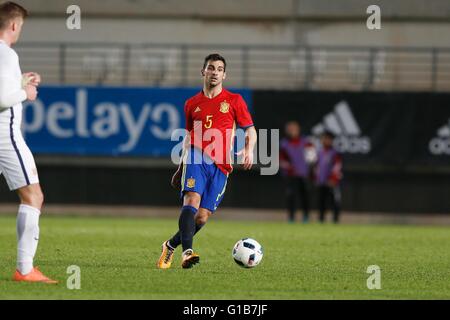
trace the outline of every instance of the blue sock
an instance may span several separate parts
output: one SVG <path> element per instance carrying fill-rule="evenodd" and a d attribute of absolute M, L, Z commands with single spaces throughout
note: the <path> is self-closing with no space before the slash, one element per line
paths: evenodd
<path fill-rule="evenodd" d="M 191 206 L 183 206 L 180 216 L 179 221 L 179 227 L 181 242 L 184 251 L 188 249 L 192 249 L 193 238 L 195 231 L 195 216 L 197 209 Z"/>

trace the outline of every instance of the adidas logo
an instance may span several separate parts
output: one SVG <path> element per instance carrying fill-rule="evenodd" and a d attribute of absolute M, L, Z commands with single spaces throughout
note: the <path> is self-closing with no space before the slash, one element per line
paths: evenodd
<path fill-rule="evenodd" d="M 447 124 L 441 127 L 437 130 L 437 137 L 434 138 L 430 140 L 429 145 L 429 150 L 432 155 L 450 155 L 450 119 L 449 119 Z"/>
<path fill-rule="evenodd" d="M 361 136 L 361 130 L 353 115 L 347 102 L 342 101 L 337 104 L 332 112 L 324 116 L 322 123 L 318 124 L 311 129 L 314 136 L 319 136 L 326 130 L 334 133 L 337 137 L 334 142 L 336 150 L 342 153 L 359 153 L 366 154 L 371 151 L 371 141 L 369 137 L 365 136 Z M 315 143 L 319 143 L 318 139 Z"/>
<path fill-rule="evenodd" d="M 201 110 L 199 106 L 198 106 L 194 111 L 194 113 L 202 111 Z"/>

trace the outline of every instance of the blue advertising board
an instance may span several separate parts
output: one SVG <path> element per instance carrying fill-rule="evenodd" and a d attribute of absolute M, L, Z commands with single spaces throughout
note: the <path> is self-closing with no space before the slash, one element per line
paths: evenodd
<path fill-rule="evenodd" d="M 183 108 L 185 100 L 199 92 L 197 88 L 126 88 L 104 87 L 40 87 L 37 101 L 24 103 L 23 132 L 26 140 L 33 153 L 38 154 L 95 155 L 104 156 L 170 156 L 172 148 L 180 141 L 171 141 L 172 132 L 176 129 L 185 127 L 185 120 Z M 251 90 L 232 90 L 241 94 L 248 104 L 251 111 L 252 99 Z"/>

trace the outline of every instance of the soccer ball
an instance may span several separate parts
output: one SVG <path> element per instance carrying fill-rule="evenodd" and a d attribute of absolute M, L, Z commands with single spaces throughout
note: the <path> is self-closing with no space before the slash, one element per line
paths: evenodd
<path fill-rule="evenodd" d="M 261 245 L 255 240 L 250 238 L 245 238 L 238 241 L 234 246 L 232 252 L 232 256 L 235 262 L 240 266 L 246 268 L 251 268 L 257 266 L 261 262 L 263 255 L 263 249 Z"/>

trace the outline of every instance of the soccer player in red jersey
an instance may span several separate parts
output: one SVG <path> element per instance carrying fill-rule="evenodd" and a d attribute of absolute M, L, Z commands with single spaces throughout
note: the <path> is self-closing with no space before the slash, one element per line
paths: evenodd
<path fill-rule="evenodd" d="M 179 230 L 173 237 L 162 244 L 162 252 L 157 264 L 157 268 L 166 269 L 171 267 L 174 251 L 181 243 L 183 248 L 182 263 L 182 268 L 190 268 L 200 260 L 199 255 L 193 252 L 193 237 L 206 223 L 208 219 L 217 208 L 224 195 L 228 176 L 233 171 L 231 157 L 232 146 L 236 125 L 245 130 L 245 146 L 240 153 L 243 157 L 243 168 L 247 170 L 251 169 L 253 162 L 253 152 L 257 137 L 252 118 L 245 102 L 241 95 L 233 93 L 223 88 L 222 84 L 226 77 L 226 61 L 220 54 L 212 54 L 205 57 L 202 73 L 204 85 L 203 90 L 186 101 L 184 110 L 186 118 L 186 129 L 188 133 L 184 141 L 182 162 L 172 179 L 172 186 L 176 188 L 181 185 L 181 195 L 183 199 L 183 205 L 179 220 Z"/>

